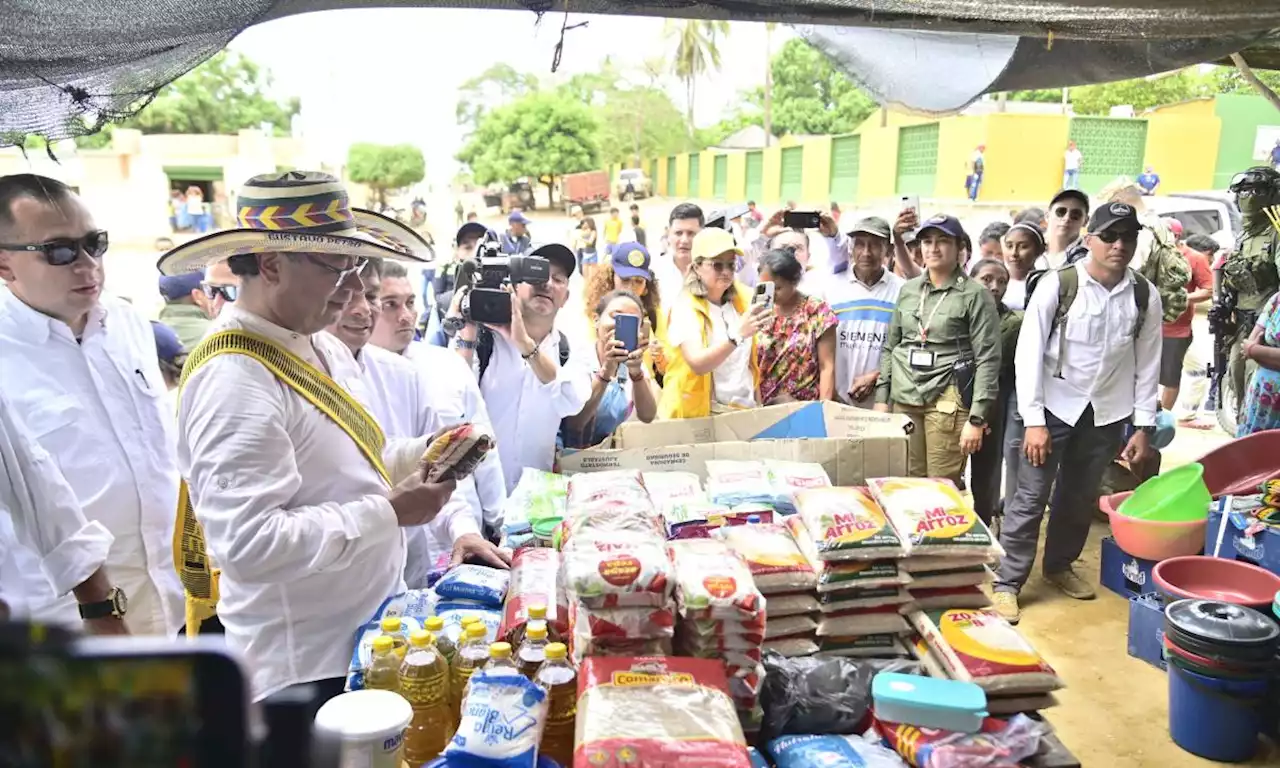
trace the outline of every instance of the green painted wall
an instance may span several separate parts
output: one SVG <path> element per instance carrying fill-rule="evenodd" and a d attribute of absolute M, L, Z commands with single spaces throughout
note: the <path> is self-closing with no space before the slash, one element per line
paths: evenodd
<path fill-rule="evenodd" d="M 1260 96 L 1249 94 L 1218 95 L 1215 99 L 1214 110 L 1222 125 L 1214 177 L 1214 188 L 1223 189 L 1229 185 L 1232 176 L 1240 171 L 1265 162 L 1254 158 L 1253 153 L 1258 127 L 1263 126 L 1274 126 L 1280 128 L 1280 113 Z"/>

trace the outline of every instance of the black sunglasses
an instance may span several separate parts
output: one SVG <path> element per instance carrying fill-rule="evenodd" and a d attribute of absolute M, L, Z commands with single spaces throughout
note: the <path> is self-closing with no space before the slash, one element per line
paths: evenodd
<path fill-rule="evenodd" d="M 1119 231 L 1111 230 L 1106 230 L 1093 235 L 1106 244 L 1113 244 L 1120 240 L 1129 241 L 1137 241 L 1140 232 L 1133 230 Z"/>
<path fill-rule="evenodd" d="M 38 244 L 0 244 L 0 250 L 41 253 L 48 264 L 55 266 L 65 266 L 74 263 L 82 251 L 94 260 L 102 258 L 110 245 L 107 231 L 98 230 L 90 233 L 79 239 L 61 238 Z"/>
<path fill-rule="evenodd" d="M 1077 208 L 1069 208 L 1062 206 L 1054 209 L 1054 214 L 1059 218 L 1068 218 L 1073 221 L 1083 220 L 1085 212 Z"/>
<path fill-rule="evenodd" d="M 235 302 L 238 296 L 239 286 L 231 285 L 218 285 L 206 283 L 201 283 L 201 288 L 207 299 L 213 301 L 220 295 L 226 302 Z"/>

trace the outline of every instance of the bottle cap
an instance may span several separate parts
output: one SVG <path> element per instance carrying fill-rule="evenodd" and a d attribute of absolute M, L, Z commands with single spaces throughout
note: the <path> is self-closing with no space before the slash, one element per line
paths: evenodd
<path fill-rule="evenodd" d="M 510 658 L 512 653 L 511 644 L 504 642 L 496 642 L 490 645 L 490 658 Z"/>
<path fill-rule="evenodd" d="M 760 523 L 761 519 L 759 515 L 753 514 L 748 516 L 748 521 L 747 519 L 748 524 L 755 524 Z"/>
<path fill-rule="evenodd" d="M 547 616 L 547 606 L 542 604 L 535 604 L 528 607 L 528 618 L 531 620 L 545 620 Z"/>
<path fill-rule="evenodd" d="M 548 636 L 548 630 L 545 622 L 539 621 L 531 621 L 528 625 L 525 637 L 536 640 L 545 640 Z"/>
<path fill-rule="evenodd" d="M 394 647 L 394 643 L 391 638 L 384 636 L 379 636 L 374 639 L 372 646 L 374 653 L 384 653 L 392 651 Z"/>
<path fill-rule="evenodd" d="M 438 616 L 427 617 L 424 625 L 426 629 L 434 633 L 438 633 L 444 629 L 444 623 L 442 618 Z"/>
<path fill-rule="evenodd" d="M 487 628 L 477 620 L 477 622 L 467 626 L 467 638 L 481 638 L 487 636 Z"/>
<path fill-rule="evenodd" d="M 434 643 L 435 638 L 432 633 L 425 630 L 416 630 L 410 634 L 410 644 L 415 647 L 426 647 Z"/>
<path fill-rule="evenodd" d="M 400 617 L 386 617 L 381 620 L 380 625 L 383 632 L 396 633 L 401 632 L 402 624 Z"/>
<path fill-rule="evenodd" d="M 479 621 L 478 617 L 472 616 L 465 616 L 460 621 L 460 625 L 465 628 L 471 624 Z"/>
<path fill-rule="evenodd" d="M 557 642 L 549 644 L 546 648 L 546 659 L 565 659 L 567 656 L 567 648 L 565 644 Z"/>

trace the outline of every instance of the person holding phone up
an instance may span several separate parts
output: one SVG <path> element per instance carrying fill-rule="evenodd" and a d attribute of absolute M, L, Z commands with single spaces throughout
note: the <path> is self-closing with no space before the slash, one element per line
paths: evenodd
<path fill-rule="evenodd" d="M 876 410 L 906 413 L 914 427 L 908 443 L 908 475 L 915 477 L 947 478 L 959 483 L 967 457 L 980 449 L 997 399 L 1001 358 L 998 313 L 992 295 L 979 282 L 964 275 L 959 266 L 959 245 L 965 233 L 959 221 L 951 216 L 939 215 L 926 219 L 919 233 L 926 272 L 902 286 L 882 351 L 880 376 L 876 394 Z"/>
<path fill-rule="evenodd" d="M 827 303 L 802 292 L 799 287 L 805 271 L 792 250 L 771 250 L 763 256 L 759 269 L 759 280 L 752 305 L 771 307 L 774 315 L 759 332 L 757 354 L 760 373 L 759 395 L 761 404 L 768 405 L 795 401 L 833 400 L 835 396 L 836 317 Z"/>

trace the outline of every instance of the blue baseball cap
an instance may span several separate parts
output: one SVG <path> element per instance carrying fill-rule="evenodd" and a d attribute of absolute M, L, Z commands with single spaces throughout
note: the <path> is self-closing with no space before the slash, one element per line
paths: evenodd
<path fill-rule="evenodd" d="M 916 232 L 917 240 L 930 230 L 936 230 L 957 240 L 962 240 L 965 236 L 965 232 L 959 220 L 952 216 L 944 214 L 938 214 L 924 221 Z"/>
<path fill-rule="evenodd" d="M 532 222 L 519 210 L 513 210 L 508 217 L 508 223 L 518 223 L 527 225 Z"/>
<path fill-rule="evenodd" d="M 151 321 L 158 358 L 163 362 L 174 364 L 177 358 L 187 353 L 175 331 L 167 325 L 156 321 Z"/>
<path fill-rule="evenodd" d="M 649 280 L 653 279 L 651 268 L 651 257 L 645 246 L 635 242 L 618 243 L 614 248 L 612 258 L 612 268 L 616 276 L 625 279 L 635 277 L 640 277 Z"/>
<path fill-rule="evenodd" d="M 199 290 L 204 277 L 202 271 L 196 271 L 170 276 L 159 276 L 159 291 L 166 301 L 174 301 L 188 297 L 194 291 Z"/>

